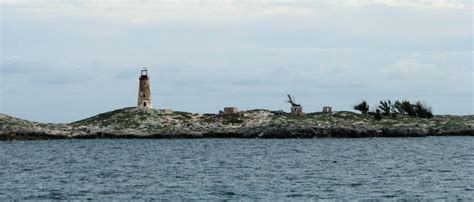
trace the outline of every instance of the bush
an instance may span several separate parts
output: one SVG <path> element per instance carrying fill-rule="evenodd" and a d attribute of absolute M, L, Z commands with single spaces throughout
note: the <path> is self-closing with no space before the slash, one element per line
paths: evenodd
<path fill-rule="evenodd" d="M 408 115 L 413 117 L 417 115 L 416 114 L 414 107 L 409 101 L 406 100 L 401 102 L 401 107 L 403 114 L 408 114 Z"/>
<path fill-rule="evenodd" d="M 354 110 L 358 110 L 359 111 L 363 114 L 367 114 L 367 113 L 369 110 L 369 106 L 366 101 L 362 101 L 361 103 L 356 105 L 352 108 L 354 108 Z"/>
<path fill-rule="evenodd" d="M 433 115 L 431 107 L 420 101 L 418 101 L 414 104 L 407 100 L 401 101 L 397 100 L 392 104 L 391 100 L 385 101 L 387 100 L 381 100 L 379 105 L 375 112 L 373 111 L 368 114 L 373 115 L 378 121 L 380 116 L 388 116 L 393 115 L 391 116 L 395 118 L 398 114 L 407 115 L 412 117 L 427 118 L 431 118 L 435 115 Z M 360 111 L 364 114 L 367 114 L 369 110 L 369 107 L 366 101 L 364 101 L 359 104 L 354 106 L 354 109 Z"/>
<path fill-rule="evenodd" d="M 427 106 L 427 105 L 419 101 L 414 105 L 414 110 L 417 116 L 421 118 L 432 118 L 433 116 L 431 107 Z"/>
<path fill-rule="evenodd" d="M 404 114 L 403 108 L 402 107 L 402 103 L 398 100 L 396 100 L 393 105 L 392 110 L 392 114 Z"/>
<path fill-rule="evenodd" d="M 386 116 L 389 116 L 392 109 L 392 104 L 390 100 L 388 100 L 388 102 L 384 100 L 382 100 L 381 99 L 380 104 L 378 108 L 385 113 L 382 113 Z"/>
<path fill-rule="evenodd" d="M 382 119 L 382 115 L 380 110 L 378 109 L 376 109 L 376 113 L 375 111 L 374 116 L 375 120 L 381 120 Z"/>

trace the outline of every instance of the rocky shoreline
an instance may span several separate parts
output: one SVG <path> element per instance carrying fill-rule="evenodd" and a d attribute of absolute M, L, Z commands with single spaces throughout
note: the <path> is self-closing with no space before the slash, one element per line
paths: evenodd
<path fill-rule="evenodd" d="M 57 139 L 84 139 L 107 138 L 165 138 L 169 139 L 178 138 L 356 138 L 379 137 L 414 137 L 437 136 L 474 136 L 474 116 L 436 116 L 431 119 L 423 119 L 403 116 L 395 117 L 388 117 L 379 121 L 368 115 L 357 114 L 352 112 L 310 113 L 299 117 L 295 117 L 285 113 L 262 110 L 253 110 L 245 111 L 237 116 L 227 116 L 212 114 L 201 114 L 182 112 L 169 112 L 151 109 L 145 109 L 130 107 L 100 114 L 80 121 L 66 124 L 47 124 L 28 121 L 0 114 L 0 140 L 34 140 Z"/>

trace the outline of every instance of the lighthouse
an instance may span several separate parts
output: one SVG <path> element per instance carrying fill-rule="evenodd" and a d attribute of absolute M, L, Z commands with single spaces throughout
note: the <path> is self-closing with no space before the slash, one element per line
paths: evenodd
<path fill-rule="evenodd" d="M 152 107 L 151 95 L 149 78 L 148 73 L 148 71 L 145 67 L 141 70 L 139 80 L 139 85 L 138 100 L 137 107 L 142 108 L 146 108 L 151 109 Z"/>

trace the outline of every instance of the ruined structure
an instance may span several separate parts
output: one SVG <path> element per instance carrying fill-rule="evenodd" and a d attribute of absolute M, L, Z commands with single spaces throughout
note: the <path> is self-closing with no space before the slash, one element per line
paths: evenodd
<path fill-rule="evenodd" d="M 291 107 L 291 114 L 294 116 L 302 116 L 304 115 L 303 108 L 300 106 L 295 106 Z"/>
<path fill-rule="evenodd" d="M 291 114 L 294 116 L 303 116 L 304 114 L 302 106 L 300 104 L 296 104 L 290 95 L 287 95 L 289 99 L 287 102 L 291 104 L 292 108 L 291 106 Z"/>
<path fill-rule="evenodd" d="M 224 110 L 219 111 L 219 115 L 222 116 L 240 116 L 238 117 L 242 116 L 242 113 L 239 112 L 237 107 L 224 107 Z"/>
<path fill-rule="evenodd" d="M 153 108 L 152 105 L 151 95 L 149 78 L 148 74 L 148 70 L 145 68 L 144 67 L 141 71 L 141 73 L 139 79 L 139 85 L 138 100 L 137 107 L 142 108 L 146 108 L 150 109 Z"/>
<path fill-rule="evenodd" d="M 326 113 L 332 113 L 332 107 L 328 106 L 324 106 L 323 108 L 323 112 Z"/>

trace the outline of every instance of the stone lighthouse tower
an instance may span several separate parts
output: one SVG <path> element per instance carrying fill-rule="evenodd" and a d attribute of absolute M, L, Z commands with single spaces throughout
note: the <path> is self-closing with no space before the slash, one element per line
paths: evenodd
<path fill-rule="evenodd" d="M 151 110 L 152 106 L 151 95 L 149 78 L 148 74 L 148 70 L 145 68 L 144 67 L 141 71 L 141 73 L 139 79 L 139 85 L 138 100 L 137 107 L 144 108 L 150 108 Z"/>

